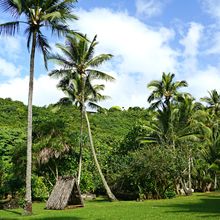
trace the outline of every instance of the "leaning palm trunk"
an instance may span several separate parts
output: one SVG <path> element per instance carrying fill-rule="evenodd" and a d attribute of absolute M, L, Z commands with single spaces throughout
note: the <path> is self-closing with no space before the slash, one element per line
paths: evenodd
<path fill-rule="evenodd" d="M 36 44 L 36 33 L 37 32 L 33 33 L 32 44 L 31 54 L 30 61 L 30 74 L 29 85 L 28 104 L 28 118 L 27 137 L 27 156 L 26 175 L 26 187 L 25 204 L 26 202 L 24 209 L 26 215 L 28 215 L 32 214 L 32 204 L 31 189 L 31 185 L 32 165 L 32 106 L 33 90 L 34 70 L 34 63 Z"/>
<path fill-rule="evenodd" d="M 95 164 L 97 168 L 102 181 L 108 196 L 111 201 L 115 201 L 117 200 L 113 193 L 112 194 L 111 190 L 108 185 L 103 174 L 98 161 L 97 158 L 95 150 L 93 143 L 93 141 L 90 127 L 90 123 L 88 118 L 87 113 L 88 112 L 84 111 L 85 118 L 87 123 L 89 138 L 90 141 L 90 145 L 92 153 L 95 163 Z"/>
<path fill-rule="evenodd" d="M 78 180 L 78 185 L 80 185 L 81 176 L 82 168 L 82 156 L 83 148 L 82 150 L 83 146 L 83 110 L 81 110 L 81 120 L 80 124 L 81 122 L 80 127 L 80 144 L 79 142 L 80 147 L 79 160 L 78 171 L 78 175 L 77 182 Z"/>

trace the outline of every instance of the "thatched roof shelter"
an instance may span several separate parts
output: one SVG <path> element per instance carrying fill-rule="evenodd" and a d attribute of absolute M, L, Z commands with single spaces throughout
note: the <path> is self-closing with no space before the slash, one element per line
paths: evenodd
<path fill-rule="evenodd" d="M 84 206 L 83 199 L 82 200 L 80 189 L 77 183 L 77 179 L 73 177 L 59 177 L 55 185 L 47 202 L 46 207 L 48 209 L 63 210 L 61 209 L 70 208 L 82 207 Z"/>

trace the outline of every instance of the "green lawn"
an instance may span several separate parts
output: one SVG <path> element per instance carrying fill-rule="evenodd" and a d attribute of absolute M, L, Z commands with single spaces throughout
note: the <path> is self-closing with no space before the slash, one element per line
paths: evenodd
<path fill-rule="evenodd" d="M 142 202 L 131 201 L 127 202 L 115 202 L 113 203 L 105 201 L 100 200 L 96 201 L 87 202 L 85 208 L 72 209 L 60 211 L 44 210 L 45 204 L 43 203 L 35 203 L 33 207 L 34 216 L 28 217 L 22 216 L 22 209 L 4 210 L 0 210 L 0 219 L 35 219 L 50 220 L 54 219 L 69 220 L 112 220 L 110 219 L 119 220 L 149 220 L 147 219 L 175 220 L 182 219 L 180 220 L 197 219 L 220 219 L 220 192 L 216 193 L 207 193 L 201 194 L 197 193 L 192 196 L 188 197 L 178 197 L 173 199 L 161 200 L 150 200 Z"/>

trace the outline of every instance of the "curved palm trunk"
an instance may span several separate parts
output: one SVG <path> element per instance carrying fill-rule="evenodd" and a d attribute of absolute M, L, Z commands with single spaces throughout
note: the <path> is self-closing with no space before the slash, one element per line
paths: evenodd
<path fill-rule="evenodd" d="M 95 164 L 97 168 L 102 181 L 105 188 L 108 196 L 111 201 L 115 201 L 117 200 L 113 193 L 112 194 L 111 190 L 108 185 L 103 174 L 98 161 L 97 158 L 94 146 L 91 132 L 89 119 L 88 118 L 87 113 L 88 112 L 84 111 L 85 118 L 87 123 L 88 131 L 90 141 L 90 145 L 92 153 L 95 163 Z"/>
<path fill-rule="evenodd" d="M 81 120 L 80 124 L 81 122 L 80 127 L 80 144 L 79 142 L 80 148 L 79 162 L 78 173 L 78 178 L 77 176 L 78 185 L 80 185 L 81 176 L 82 168 L 82 156 L 83 140 L 83 111 L 81 108 Z"/>
<path fill-rule="evenodd" d="M 26 215 L 31 215 L 32 213 L 32 203 L 31 188 L 31 184 L 32 164 L 32 108 L 33 90 L 34 70 L 34 63 L 36 44 L 36 33 L 33 34 L 32 42 L 32 46 L 30 60 L 30 72 L 29 85 L 28 104 L 28 118 L 27 137 L 27 156 L 26 175 L 26 186 L 25 205 L 24 210 Z"/>

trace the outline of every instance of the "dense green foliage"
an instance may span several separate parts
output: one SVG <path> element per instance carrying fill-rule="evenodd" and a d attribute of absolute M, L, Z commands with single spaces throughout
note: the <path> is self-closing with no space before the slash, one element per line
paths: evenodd
<path fill-rule="evenodd" d="M 79 152 L 79 145 L 80 111 L 71 105 L 58 108 L 51 105 L 46 108 L 34 107 L 33 116 L 33 137 L 34 145 L 33 149 L 34 159 L 34 171 L 33 184 L 42 180 L 50 191 L 56 179 L 57 175 L 76 175 Z M 19 102 L 15 102 L 8 99 L 1 99 L 0 120 L 2 125 L 0 130 L 1 140 L 0 151 L 1 149 L 1 172 L 5 174 L 1 176 L 1 187 L 2 194 L 12 192 L 9 188 L 8 183 L 12 184 L 12 180 L 14 177 L 16 184 L 16 190 L 22 190 L 24 186 L 24 173 L 25 165 L 26 121 L 27 112 L 26 106 Z M 123 112 L 93 113 L 90 114 L 92 130 L 99 160 L 100 160 L 106 174 L 110 169 L 109 164 L 113 156 L 113 153 L 118 149 L 123 138 L 140 117 L 144 117 L 147 111 L 136 111 L 131 110 Z M 90 150 L 88 146 L 88 140 L 86 132 L 84 136 L 85 148 L 83 159 L 83 167 L 81 187 L 82 191 L 88 191 L 93 192 L 98 189 L 101 185 L 91 157 Z M 41 180 L 35 180 L 38 176 Z M 38 196 L 34 194 L 34 198 L 38 198 Z M 12 178 L 9 182 L 7 178 Z M 37 188 L 32 190 L 36 192 Z M 18 176 L 17 170 L 20 172 Z"/>
<path fill-rule="evenodd" d="M 212 93 L 203 99 L 207 104 L 207 106 L 197 102 L 188 94 L 179 93 L 178 86 L 163 86 L 167 88 L 177 89 L 169 93 L 169 100 L 162 94 L 156 98 L 159 105 L 155 105 L 152 98 L 153 108 L 145 109 L 136 107 L 125 110 L 114 108 L 107 109 L 96 112 L 88 112 L 97 155 L 104 175 L 115 195 L 120 199 L 137 199 L 141 200 L 155 198 L 171 198 L 180 193 L 191 194 L 191 189 L 202 192 L 219 189 L 218 185 L 220 160 L 219 103 L 218 98 L 214 99 Z M 80 109 L 69 103 L 60 107 L 51 104 L 47 107 L 34 107 L 33 116 L 33 174 L 32 178 L 33 186 L 33 199 L 38 200 L 46 200 L 59 175 L 77 175 L 78 167 L 78 159 L 80 155 Z M 19 102 L 12 101 L 8 99 L 1 99 L 0 120 L 1 125 L 0 136 L 0 151 L 1 155 L 0 166 L 1 177 L 0 182 L 0 191 L 2 199 L 9 194 L 16 196 L 22 195 L 24 188 L 24 172 L 26 160 L 25 154 L 26 130 L 25 120 L 27 113 L 26 106 Z M 82 175 L 80 185 L 82 192 L 90 192 L 98 194 L 105 194 L 104 189 L 92 158 L 87 132 L 85 131 L 82 138 L 84 146 L 83 151 Z M 171 78 L 171 80 L 160 82 L 181 85 Z M 83 119 L 83 127 L 86 127 L 86 121 Z M 218 93 L 214 92 L 215 97 L 218 97 Z"/>

